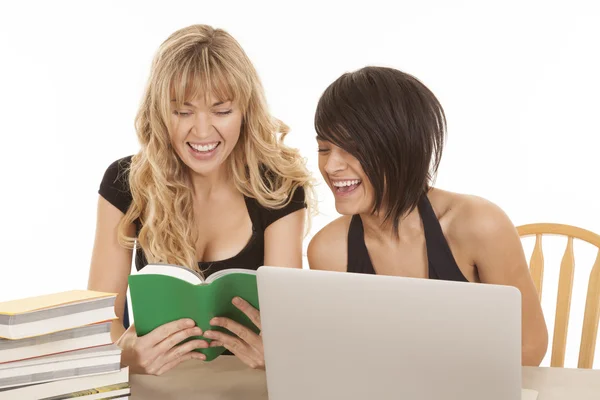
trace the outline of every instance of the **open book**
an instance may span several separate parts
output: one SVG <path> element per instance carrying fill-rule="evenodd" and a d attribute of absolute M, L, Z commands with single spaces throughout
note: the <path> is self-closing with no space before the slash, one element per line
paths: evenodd
<path fill-rule="evenodd" d="M 133 275 L 129 276 L 129 283 L 134 321 L 138 336 L 143 336 L 163 324 L 183 318 L 191 318 L 203 331 L 210 330 L 228 331 L 222 328 L 210 325 L 209 321 L 214 317 L 227 317 L 259 333 L 258 328 L 239 310 L 232 303 L 232 299 L 237 296 L 242 298 L 258 309 L 258 296 L 256 278 L 256 271 L 244 269 L 228 269 L 215 272 L 205 280 L 196 272 L 184 267 L 165 264 L 149 264 Z M 226 350 L 222 347 L 196 350 L 206 355 L 206 361 L 211 361 Z M 210 341 L 201 337 L 195 337 L 203 340 Z"/>

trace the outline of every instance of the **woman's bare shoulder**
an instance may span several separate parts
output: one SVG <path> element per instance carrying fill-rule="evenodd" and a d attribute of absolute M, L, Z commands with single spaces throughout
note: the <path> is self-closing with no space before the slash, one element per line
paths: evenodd
<path fill-rule="evenodd" d="M 308 258 L 310 269 L 341 271 L 347 271 L 347 239 L 351 216 L 342 216 L 329 223 L 313 236 L 308 247 Z"/>
<path fill-rule="evenodd" d="M 492 238 L 500 230 L 515 229 L 505 212 L 497 205 L 491 201 L 482 197 L 474 195 L 451 192 L 438 189 L 433 189 L 430 193 L 429 197 L 438 218 L 445 234 L 454 238 L 460 241 L 477 241 L 487 238 Z"/>

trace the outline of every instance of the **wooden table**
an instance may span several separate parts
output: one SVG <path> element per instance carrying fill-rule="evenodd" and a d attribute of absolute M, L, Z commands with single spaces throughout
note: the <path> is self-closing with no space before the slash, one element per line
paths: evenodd
<path fill-rule="evenodd" d="M 130 400 L 154 400 L 185 399 L 220 400 L 268 400 L 264 371 L 252 370 L 246 367 L 234 356 L 223 356 L 209 363 L 194 361 L 188 361 L 162 376 L 131 375 L 130 379 L 132 395 Z M 523 387 L 539 391 L 538 400 L 600 400 L 600 370 L 523 367 Z"/>

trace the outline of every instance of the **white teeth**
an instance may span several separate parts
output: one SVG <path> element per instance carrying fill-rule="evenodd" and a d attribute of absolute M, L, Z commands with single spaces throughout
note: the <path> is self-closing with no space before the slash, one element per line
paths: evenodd
<path fill-rule="evenodd" d="M 333 185 L 336 187 L 342 187 L 354 185 L 360 183 L 360 180 L 349 180 L 347 181 L 339 181 L 333 182 Z"/>
<path fill-rule="evenodd" d="M 219 143 L 218 142 L 213 144 L 207 145 L 199 145 L 190 143 L 190 146 L 194 149 L 198 151 L 205 152 L 211 151 L 216 148 Z"/>

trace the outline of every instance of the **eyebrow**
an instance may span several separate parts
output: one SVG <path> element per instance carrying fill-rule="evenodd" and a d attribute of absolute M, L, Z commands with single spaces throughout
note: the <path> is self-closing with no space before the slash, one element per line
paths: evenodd
<path fill-rule="evenodd" d="M 214 103 L 211 107 L 215 107 L 226 103 L 227 102 L 231 101 L 229 100 L 225 101 L 219 101 Z M 183 104 L 187 106 L 194 107 L 195 107 L 194 105 L 188 102 L 184 102 Z M 176 100 L 174 99 L 172 99 L 171 102 L 176 102 Z"/>

